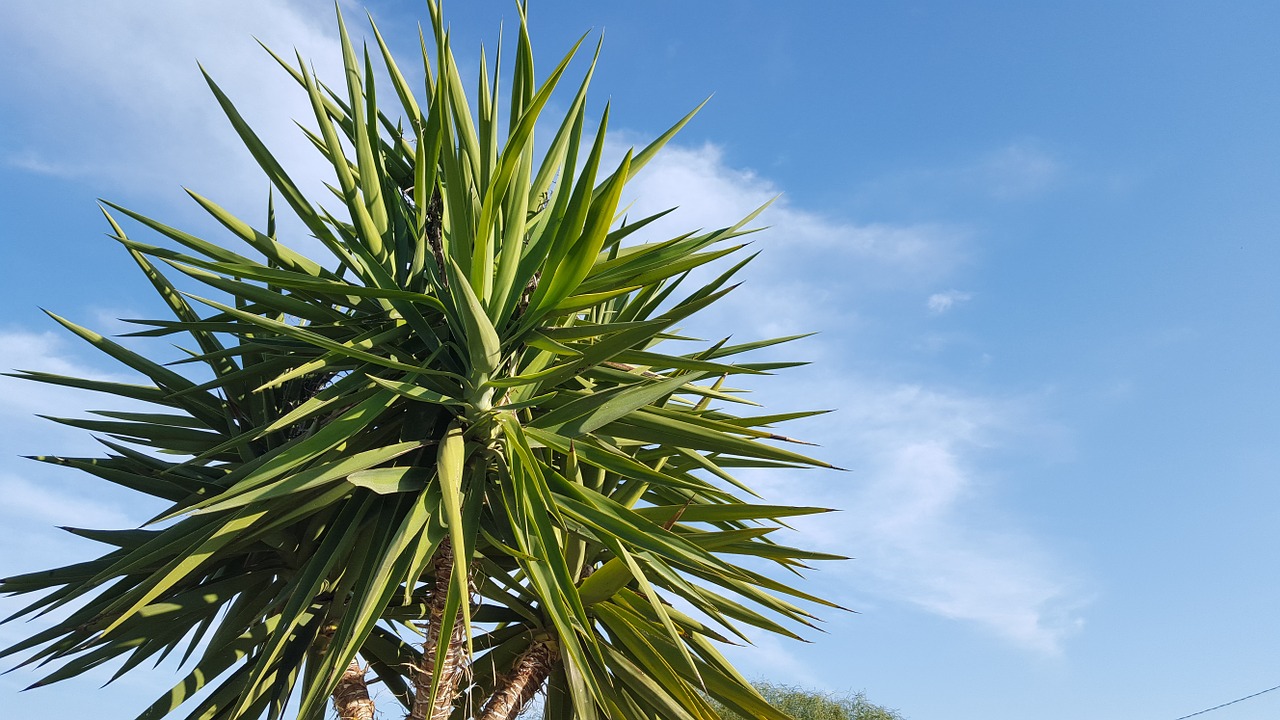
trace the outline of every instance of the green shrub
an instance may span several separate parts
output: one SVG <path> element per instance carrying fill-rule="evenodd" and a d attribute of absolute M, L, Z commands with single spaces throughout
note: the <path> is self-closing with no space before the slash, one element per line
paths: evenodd
<path fill-rule="evenodd" d="M 900 713 L 871 703 L 861 691 L 851 696 L 820 692 L 796 686 L 771 683 L 762 683 L 757 685 L 758 690 L 770 704 L 797 720 L 904 720 Z M 725 720 L 751 720 L 717 704 L 717 710 Z"/>

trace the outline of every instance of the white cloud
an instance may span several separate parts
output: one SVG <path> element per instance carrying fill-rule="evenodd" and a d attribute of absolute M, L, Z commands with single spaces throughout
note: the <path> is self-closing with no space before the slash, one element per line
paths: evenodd
<path fill-rule="evenodd" d="M 669 144 L 628 186 L 623 201 L 632 203 L 628 214 L 632 220 L 674 207 L 678 209 L 643 232 L 646 240 L 662 239 L 700 228 L 710 230 L 731 225 L 772 200 L 772 205 L 747 227 L 765 228 L 764 232 L 744 236 L 737 241 L 753 245 L 745 252 L 760 251 L 760 256 L 738 277 L 748 285 L 696 320 L 692 331 L 715 335 L 721 326 L 768 337 L 812 332 L 842 332 L 861 326 L 867 298 L 879 293 L 921 292 L 953 273 L 967 258 L 968 228 L 938 223 L 897 224 L 885 222 L 859 223 L 802 208 L 791 202 L 774 183 L 751 171 L 728 167 L 721 148 L 710 143 L 697 147 Z M 620 157 L 628 145 L 641 146 L 649 140 L 626 132 L 613 134 L 612 153 Z M 705 282 L 726 269 L 719 265 L 699 271 L 689 283 Z"/>
<path fill-rule="evenodd" d="M 6 113 L 14 129 L 1 149 L 11 167 L 66 177 L 86 177 L 110 196 L 179 198 L 179 184 L 203 190 L 236 211 L 263 213 L 267 184 L 221 114 L 196 65 L 199 59 L 299 180 L 318 176 L 326 164 L 291 123 L 311 115 L 303 92 L 254 41 L 256 36 L 291 60 L 294 46 L 328 78 L 336 78 L 340 62 L 332 27 L 332 2 L 275 0 L 232 0 L 216 3 L 109 0 L 93 3 L 56 0 L 44 3 L 7 3 L 0 7 L 0 41 L 4 42 L 7 68 L 0 80 L 3 95 L 23 102 L 6 101 Z M 323 190 L 314 180 L 307 190 Z"/>
<path fill-rule="evenodd" d="M 1078 610 L 1085 602 L 1074 576 L 1051 550 L 998 507 L 999 477 L 989 457 L 1009 444 L 1043 445 L 1053 431 L 1035 418 L 1032 401 L 964 395 L 956 391 L 901 383 L 885 383 L 834 374 L 830 367 L 822 378 L 785 389 L 788 397 L 820 397 L 842 409 L 807 428 L 804 437 L 821 441 L 826 449 L 821 456 L 850 469 L 849 475 L 794 482 L 768 488 L 792 501 L 842 508 L 843 512 L 806 522 L 802 529 L 811 540 L 832 551 L 856 555 L 858 560 L 835 569 L 851 584 L 850 591 L 908 602 L 935 614 L 977 624 L 1025 648 L 1051 655 L 1060 651 L 1063 642 L 1083 624 Z M 755 482 L 770 483 L 763 474 Z"/>
<path fill-rule="evenodd" d="M 775 251 L 767 259 L 772 265 L 808 263 L 813 271 L 849 273 L 849 280 L 892 273 L 890 281 L 898 283 L 945 275 L 962 259 L 961 246 L 969 233 L 961 228 L 935 224 L 854 223 L 795 207 L 772 182 L 751 171 L 727 167 L 721 147 L 709 143 L 695 148 L 670 144 L 628 186 L 627 197 L 635 200 L 633 219 L 673 207 L 681 208 L 673 217 L 682 230 L 700 227 L 710 229 L 731 224 L 773 199 L 774 203 L 753 226 L 772 228 L 762 240 Z M 612 141 L 617 151 L 623 142 L 635 139 L 630 133 L 621 133 Z"/>
<path fill-rule="evenodd" d="M 62 425 L 36 416 L 85 417 L 87 408 L 124 410 L 139 409 L 140 403 L 106 394 L 7 376 L 0 376 L 0 439 L 0 480 L 64 478 L 67 471 L 48 467 L 22 459 L 20 455 L 97 453 L 102 449 L 87 431 Z M 86 345 L 79 347 L 80 340 L 60 329 L 39 332 L 11 328 L 0 330 L 0 371 L 29 370 L 65 376 L 128 383 L 147 382 L 103 356 L 95 359 L 110 369 L 80 359 L 81 351 L 90 358 L 95 352 Z M 29 486 L 21 494 L 35 504 L 40 499 Z"/>
<path fill-rule="evenodd" d="M 933 314 L 943 314 L 950 310 L 958 303 L 965 302 L 973 298 L 971 293 L 954 290 L 950 290 L 945 292 L 935 293 L 929 296 L 926 303 L 929 312 Z"/>
<path fill-rule="evenodd" d="M 31 370 L 65 376 L 110 380 L 120 382 L 138 382 L 137 377 L 121 373 L 117 370 L 109 372 L 78 360 L 72 342 L 80 342 L 69 333 L 62 331 L 33 331 L 11 328 L 0 330 L 0 372 L 10 372 L 14 370 Z M 0 390 L 6 401 L 0 405 L 0 418 L 8 422 L 18 422 L 34 413 L 53 415 L 78 414 L 89 398 L 100 401 L 106 399 L 102 395 L 75 389 L 35 382 L 0 375 Z"/>

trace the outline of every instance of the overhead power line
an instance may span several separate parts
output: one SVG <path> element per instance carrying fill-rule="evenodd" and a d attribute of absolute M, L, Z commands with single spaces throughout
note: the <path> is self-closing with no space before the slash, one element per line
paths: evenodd
<path fill-rule="evenodd" d="M 1178 720 L 1185 720 L 1217 710 L 1276 690 L 1280 689 L 1280 685 L 1272 687 L 1213 707 L 1212 707 L 1175 719 Z"/>

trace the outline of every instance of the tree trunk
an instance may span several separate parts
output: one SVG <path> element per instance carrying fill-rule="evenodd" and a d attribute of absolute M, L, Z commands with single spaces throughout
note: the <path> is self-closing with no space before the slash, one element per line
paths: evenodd
<path fill-rule="evenodd" d="M 437 649 L 442 635 L 443 615 L 453 568 L 453 552 L 448 539 L 443 539 L 434 563 L 435 586 L 430 596 L 430 613 L 425 630 L 422 664 L 414 678 L 415 692 L 414 702 L 407 720 L 447 720 L 452 712 L 461 679 L 468 669 L 465 628 L 461 612 L 457 616 L 446 641 L 449 645 L 440 674 L 439 685 L 434 705 L 430 704 L 431 686 L 436 673 L 435 662 Z"/>
<path fill-rule="evenodd" d="M 357 661 L 353 661 L 344 673 L 333 693 L 333 703 L 339 720 L 374 720 L 375 705 L 369 695 L 365 678 L 365 670 Z"/>
<path fill-rule="evenodd" d="M 518 657 L 510 672 L 496 684 L 494 693 L 486 703 L 479 716 L 480 720 L 514 720 L 529 702 L 539 691 L 559 660 L 559 653 L 552 643 L 547 641 L 536 641 Z"/>

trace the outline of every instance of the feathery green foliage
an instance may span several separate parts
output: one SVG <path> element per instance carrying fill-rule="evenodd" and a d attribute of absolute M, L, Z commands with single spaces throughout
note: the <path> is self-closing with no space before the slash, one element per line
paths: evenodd
<path fill-rule="evenodd" d="M 871 703 L 861 691 L 849 697 L 817 692 L 799 687 L 770 683 L 762 683 L 757 686 L 762 695 L 775 707 L 797 720 L 904 720 L 899 712 Z M 723 720 L 748 720 L 750 719 L 718 706 Z"/>
<path fill-rule="evenodd" d="M 788 547 L 770 539 L 785 518 L 824 510 L 745 502 L 734 468 L 830 466 L 791 449 L 770 427 L 786 417 L 758 414 L 731 384 L 736 376 L 763 374 L 787 364 L 741 361 L 740 355 L 790 338 L 736 345 L 718 342 L 689 351 L 672 338 L 678 324 L 728 293 L 740 262 L 702 286 L 680 291 L 694 270 L 736 251 L 746 223 L 637 245 L 633 234 L 656 218 L 619 219 L 622 188 L 693 115 L 613 167 L 604 163 L 608 109 L 596 124 L 585 113 L 593 59 L 540 158 L 533 136 L 578 47 L 536 82 L 523 5 L 509 90 L 482 68 L 479 98 L 466 96 L 438 5 L 429 2 L 434 50 L 423 44 L 424 86 L 411 85 L 377 32 L 375 53 L 357 51 L 339 17 L 346 81 L 340 89 L 321 84 L 303 60 L 274 56 L 310 100 L 317 129 L 309 137 L 333 166 L 336 207 L 306 197 L 210 77 L 214 97 L 284 203 L 331 256 L 322 262 L 301 255 L 278 237 L 273 211 L 262 229 L 191 193 L 246 255 L 108 203 L 111 229 L 175 316 L 143 321 L 139 336 L 193 340 L 188 359 L 165 366 L 55 314 L 61 325 L 148 380 L 139 386 L 21 371 L 30 380 L 92 390 L 149 404 L 153 410 L 58 421 L 97 432 L 108 451 L 102 458 L 39 457 L 165 501 L 168 509 L 139 530 L 71 530 L 108 546 L 101 558 L 2 580 L 0 592 L 42 594 L 16 617 L 69 608 L 65 619 L 0 653 L 54 669 L 34 684 L 46 685 L 116 661 L 116 677 L 176 651 L 194 660 L 190 673 L 138 717 L 159 718 L 180 711 L 193 720 L 322 715 L 329 697 L 357 657 L 414 717 L 511 717 L 545 682 L 547 717 L 712 720 L 722 706 L 745 717 L 786 719 L 715 650 L 746 627 L 790 636 L 814 619 L 802 604 L 835 606 L 752 569 L 771 562 L 790 572 L 833 556 Z M 373 55 L 390 76 L 399 107 L 387 110 L 374 90 Z M 163 238 L 159 246 L 128 235 L 118 215 Z"/>

